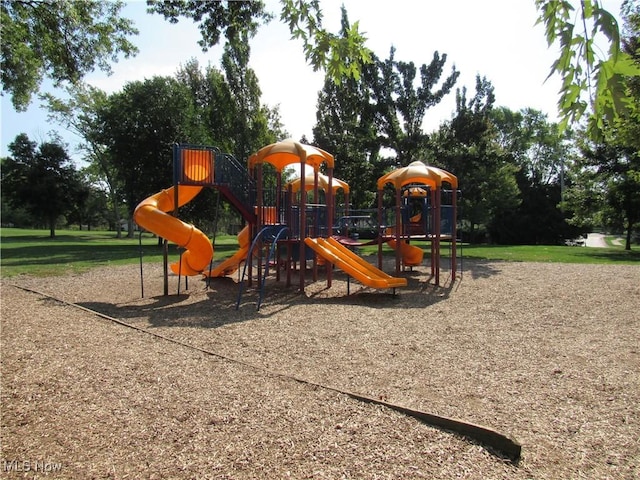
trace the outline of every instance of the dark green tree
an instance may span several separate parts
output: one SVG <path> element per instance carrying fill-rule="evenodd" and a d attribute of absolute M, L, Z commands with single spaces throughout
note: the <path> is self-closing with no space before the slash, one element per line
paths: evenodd
<path fill-rule="evenodd" d="M 73 200 L 68 211 L 65 215 L 67 224 L 77 224 L 80 230 L 85 229 L 90 230 L 94 227 L 100 226 L 104 227 L 109 225 L 109 219 L 112 215 L 112 210 L 109 206 L 108 195 L 93 181 L 94 177 L 91 171 L 93 167 L 86 167 L 75 172 L 78 187 L 71 192 Z"/>
<path fill-rule="evenodd" d="M 565 165 L 569 165 L 571 161 L 573 143 L 570 137 L 571 132 L 567 130 L 561 134 L 557 124 L 549 122 L 545 114 L 529 108 L 514 112 L 504 107 L 492 110 L 491 119 L 498 132 L 498 140 L 504 153 L 506 160 L 517 167 L 516 178 L 520 195 L 520 203 L 511 210 L 503 210 L 500 215 L 494 217 L 489 224 L 489 229 L 493 242 L 505 244 L 559 244 L 566 238 L 574 238 L 579 232 L 568 225 L 561 207 Z"/>
<path fill-rule="evenodd" d="M 48 226 L 51 238 L 55 237 L 56 223 L 60 217 L 80 205 L 84 186 L 65 149 L 58 141 L 46 142 L 39 145 L 35 142 L 30 141 L 26 134 L 21 134 L 8 146 L 12 156 L 3 159 L 2 178 L 3 199 L 15 208 L 24 208 L 35 218 L 40 220 Z"/>
<path fill-rule="evenodd" d="M 106 2 L 99 0 L 37 1 L 2 0 L 0 4 L 0 33 L 2 38 L 0 56 L 2 92 L 10 95 L 15 109 L 19 111 L 25 110 L 45 77 L 50 78 L 57 87 L 65 82 L 76 84 L 88 73 L 97 68 L 107 72 L 111 71 L 110 62 L 116 61 L 120 53 L 127 57 L 137 54 L 137 49 L 126 37 L 139 33 L 130 20 L 120 17 L 120 11 L 125 3 L 121 1 Z"/>
<path fill-rule="evenodd" d="M 375 142 L 376 132 L 374 122 L 373 105 L 363 101 L 361 94 L 365 94 L 359 87 L 360 82 L 350 79 L 342 79 L 338 85 L 327 78 L 323 89 L 319 94 L 316 117 L 317 123 L 313 128 L 314 144 L 333 154 L 336 160 L 334 173 L 335 177 L 345 181 L 352 186 L 350 201 L 354 208 L 370 208 L 374 203 L 376 187 L 375 185 L 376 173 L 383 174 L 384 162 L 379 156 L 380 146 Z"/>
<path fill-rule="evenodd" d="M 354 208 L 369 208 L 374 205 L 376 188 L 375 181 L 381 175 L 388 164 L 380 156 L 381 145 L 379 141 L 376 126 L 376 106 L 372 98 L 371 86 L 378 73 L 376 64 L 365 65 L 359 80 L 345 76 L 336 81 L 327 74 L 322 91 L 319 92 L 316 113 L 316 124 L 313 128 L 314 144 L 332 153 L 336 159 L 334 175 L 352 186 L 350 197 L 350 202 Z M 346 10 L 342 8 L 342 34 L 349 30 L 350 26 Z"/>
<path fill-rule="evenodd" d="M 575 178 L 567 192 L 566 204 L 574 211 L 573 222 L 580 225 L 588 225 L 614 232 L 624 232 L 626 238 L 625 249 L 630 251 L 633 231 L 640 223 L 640 158 L 637 147 L 622 142 L 618 136 L 619 131 L 612 128 L 606 128 L 604 132 L 607 142 L 594 142 L 584 137 L 581 146 L 582 154 L 571 173 Z"/>
<path fill-rule="evenodd" d="M 498 130 L 498 140 L 506 153 L 512 157 L 512 162 L 522 170 L 525 177 L 530 178 L 533 182 L 542 184 L 559 183 L 562 175 L 563 163 L 568 154 L 567 150 L 571 142 L 570 132 L 561 133 L 557 124 L 548 121 L 547 115 L 529 107 L 516 112 L 512 111 L 506 107 L 500 107 L 492 110 L 491 120 Z"/>
<path fill-rule="evenodd" d="M 223 71 L 211 66 L 203 70 L 195 59 L 189 61 L 178 70 L 175 78 L 189 89 L 195 113 L 194 124 L 190 128 L 198 142 L 216 146 L 225 152 L 230 153 L 243 162 L 255 151 L 265 145 L 286 137 L 280 118 L 279 109 L 260 104 L 261 91 L 254 71 L 248 67 L 248 56 L 243 60 L 237 58 L 234 50 L 227 48 L 223 56 Z"/>
<path fill-rule="evenodd" d="M 493 86 L 486 78 L 477 76 L 474 96 L 468 100 L 466 86 L 456 91 L 456 111 L 451 121 L 445 123 L 431 136 L 430 145 L 434 163 L 456 175 L 463 194 L 459 204 L 459 216 L 461 220 L 463 234 L 468 236 L 468 241 L 479 241 L 486 232 L 487 227 L 493 218 L 505 211 L 510 211 L 520 203 L 519 193 L 515 175 L 517 167 L 510 162 L 499 142 L 498 132 L 491 119 L 495 99 Z"/>
<path fill-rule="evenodd" d="M 176 80 L 186 87 L 189 91 L 193 109 L 195 114 L 192 118 L 192 124 L 189 128 L 193 133 L 195 142 L 215 146 L 226 152 L 233 152 L 234 147 L 232 126 L 236 112 L 232 95 L 223 73 L 218 69 L 210 65 L 203 70 L 196 59 L 192 59 L 180 67 L 176 74 Z"/>
<path fill-rule="evenodd" d="M 263 146 L 274 142 L 276 138 L 269 131 L 267 109 L 262 106 L 260 100 L 261 92 L 256 74 L 249 66 L 250 51 L 248 38 L 244 36 L 239 43 L 225 45 L 222 61 L 226 82 L 231 94 L 232 108 L 233 115 L 229 127 L 231 127 L 230 137 L 234 143 L 232 153 L 243 162 L 247 160 L 249 156 Z"/>

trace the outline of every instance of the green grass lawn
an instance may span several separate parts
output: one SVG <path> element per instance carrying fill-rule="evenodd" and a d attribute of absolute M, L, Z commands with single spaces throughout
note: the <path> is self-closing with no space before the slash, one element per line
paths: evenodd
<path fill-rule="evenodd" d="M 143 262 L 162 262 L 162 249 L 156 237 L 147 233 L 143 233 L 141 246 L 138 233 L 132 238 L 116 238 L 115 232 L 99 231 L 56 230 L 56 238 L 50 238 L 48 230 L 32 230 L 9 228 L 1 228 L 0 235 L 1 277 L 6 278 L 21 274 L 27 274 L 43 277 L 81 271 L 96 267 L 138 263 L 142 252 Z M 230 256 L 238 247 L 236 236 L 223 236 L 216 239 L 215 261 Z M 179 251 L 175 245 L 169 243 L 169 262 L 179 260 Z"/>
<path fill-rule="evenodd" d="M 574 246 L 528 246 L 524 245 L 512 246 L 478 245 L 469 246 L 463 245 L 461 250 L 463 258 L 473 258 L 493 260 L 532 262 L 582 263 L 587 264 L 627 264 L 640 263 L 640 248 L 636 247 L 630 251 L 625 251 L 623 246 L 618 246 L 606 248 L 598 248 Z M 449 253 L 442 248 L 443 254 Z"/>
<path fill-rule="evenodd" d="M 162 250 L 155 236 L 146 233 L 142 235 L 142 244 L 140 248 L 138 233 L 134 238 L 116 238 L 115 232 L 56 230 L 56 238 L 50 239 L 48 230 L 29 230 L 10 228 L 2 228 L 0 234 L 1 277 L 7 278 L 22 274 L 26 274 L 43 277 L 85 271 L 91 268 L 138 263 L 142 252 L 143 262 L 162 262 Z M 611 246 L 607 248 L 598 248 L 555 246 L 480 246 L 458 245 L 458 256 L 464 259 L 540 262 L 629 264 L 640 263 L 640 247 L 626 252 L 622 246 Z M 214 263 L 234 254 L 238 247 L 236 236 L 218 236 L 216 240 Z M 178 261 L 179 252 L 175 245 L 169 244 L 169 262 Z M 377 245 L 359 249 L 362 255 L 377 253 Z M 445 243 L 441 249 L 443 256 L 449 256 L 449 245 Z M 385 255 L 392 255 L 393 251 L 384 245 Z M 425 249 L 429 248 L 427 244 L 423 244 Z"/>
<path fill-rule="evenodd" d="M 640 263 L 640 249 L 637 245 L 630 251 L 625 251 L 623 246 L 610 244 L 610 248 L 595 248 L 571 246 L 520 245 L 514 246 L 457 244 L 457 257 L 495 261 L 536 262 L 575 263 L 594 264 L 631 264 Z M 376 254 L 378 246 L 364 246 L 360 250 L 363 255 L 369 255 Z M 441 256 L 450 257 L 450 245 L 447 241 L 441 244 Z M 430 249 L 429 245 L 423 242 L 418 242 L 414 245 L 423 246 L 426 255 Z M 392 255 L 393 251 L 386 244 L 383 248 L 383 253 Z"/>

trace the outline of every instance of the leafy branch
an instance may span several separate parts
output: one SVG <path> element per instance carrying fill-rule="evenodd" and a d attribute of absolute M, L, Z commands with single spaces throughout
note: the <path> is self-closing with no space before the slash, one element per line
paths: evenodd
<path fill-rule="evenodd" d="M 599 0 L 580 0 L 580 7 L 577 11 L 569 0 L 536 0 L 536 6 L 539 12 L 537 24 L 544 23 L 547 42 L 549 47 L 558 41 L 560 48 L 560 56 L 553 64 L 548 78 L 557 73 L 561 75 L 562 81 L 558 106 L 561 117 L 560 128 L 565 129 L 569 123 L 577 123 L 591 108 L 586 130 L 592 138 L 601 138 L 604 127 L 628 112 L 631 102 L 626 92 L 626 81 L 628 77 L 640 76 L 640 68 L 627 53 L 621 50 L 619 27 L 616 18 L 609 12 L 603 9 Z M 606 52 L 599 51 L 598 46 L 600 40 L 604 40 L 609 46 Z"/>

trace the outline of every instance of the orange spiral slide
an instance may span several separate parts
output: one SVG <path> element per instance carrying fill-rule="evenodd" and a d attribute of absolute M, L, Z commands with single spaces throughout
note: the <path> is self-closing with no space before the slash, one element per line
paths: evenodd
<path fill-rule="evenodd" d="M 172 211 L 176 208 L 175 201 L 175 188 L 178 188 L 177 206 L 179 207 L 191 201 L 201 190 L 202 186 L 180 186 L 166 189 L 147 198 L 138 205 L 134 212 L 134 221 L 143 228 L 178 245 L 186 250 L 181 257 L 181 261 L 170 265 L 173 273 L 190 276 L 198 275 L 208 268 L 213 257 L 213 247 L 208 237 L 194 226 L 186 223 L 167 213 Z"/>

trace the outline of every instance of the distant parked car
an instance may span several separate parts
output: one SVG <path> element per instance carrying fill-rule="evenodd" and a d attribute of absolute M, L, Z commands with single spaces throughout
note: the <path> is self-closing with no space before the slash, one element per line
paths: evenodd
<path fill-rule="evenodd" d="M 345 216 L 340 218 L 335 226 L 333 228 L 334 235 L 347 236 L 352 238 L 367 239 L 374 239 L 378 237 L 378 227 L 375 221 L 370 216 Z"/>

